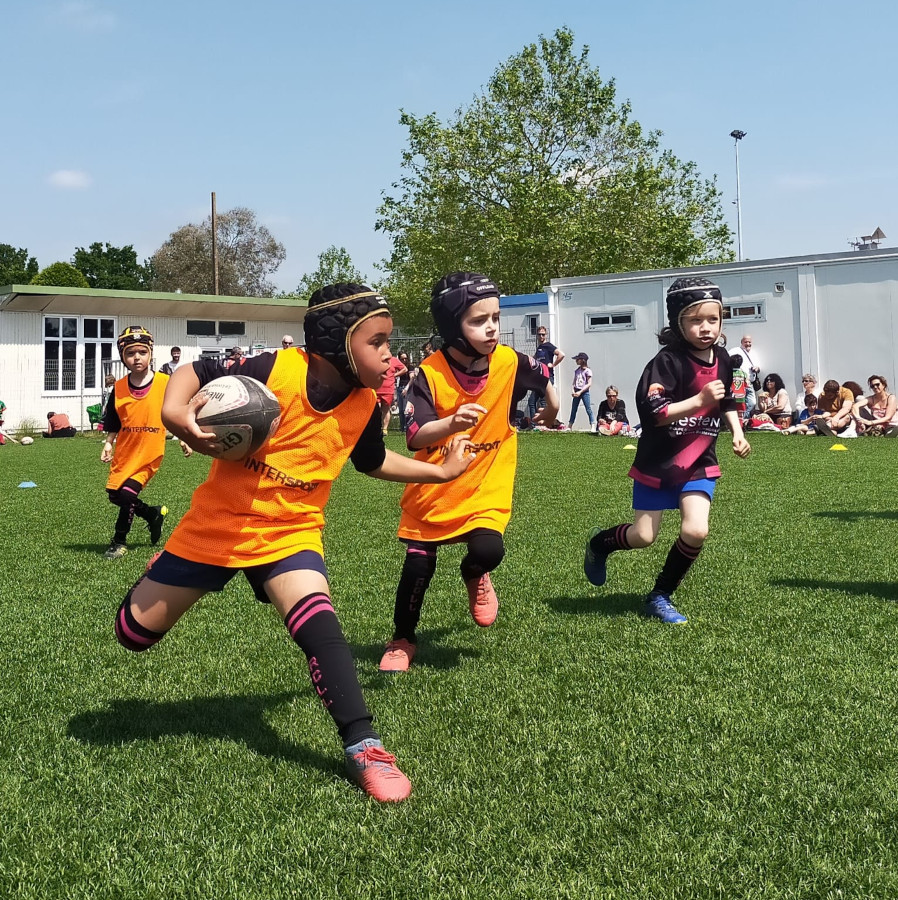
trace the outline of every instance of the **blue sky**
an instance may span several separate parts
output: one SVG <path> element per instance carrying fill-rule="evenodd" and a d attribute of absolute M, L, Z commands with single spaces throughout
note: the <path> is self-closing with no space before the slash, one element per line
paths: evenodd
<path fill-rule="evenodd" d="M 358 268 L 371 279 L 390 245 L 373 227 L 380 196 L 397 178 L 406 135 L 398 123 L 399 109 L 446 118 L 480 91 L 501 62 L 541 35 L 568 25 L 604 78 L 615 78 L 619 100 L 629 99 L 642 126 L 664 131 L 663 144 L 708 176 L 717 175 L 735 233 L 735 161 L 730 130 L 747 132 L 740 146 L 744 255 L 754 258 L 840 251 L 854 238 L 881 226 L 891 247 L 898 238 L 898 176 L 894 36 L 898 31 L 898 4 L 839 4 L 828 0 L 756 0 L 752 3 L 645 0 L 641 3 L 573 2 L 329 2 L 170 0 L 33 0 L 4 9 L 4 93 L 7 130 L 0 148 L 0 242 L 28 248 L 43 267 L 94 241 L 134 245 L 140 258 L 148 256 L 179 226 L 206 217 L 213 189 L 220 212 L 234 206 L 250 206 L 287 249 L 287 258 L 274 277 L 281 289 L 292 289 L 328 245 L 346 246 Z"/>

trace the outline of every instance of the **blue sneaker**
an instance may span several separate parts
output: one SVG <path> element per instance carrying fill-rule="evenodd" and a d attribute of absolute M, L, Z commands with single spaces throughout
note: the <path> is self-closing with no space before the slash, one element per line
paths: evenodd
<path fill-rule="evenodd" d="M 676 625 L 682 625 L 687 623 L 687 618 L 676 609 L 672 603 L 670 596 L 654 591 L 647 598 L 642 611 L 645 616 L 656 618 L 667 624 Z"/>
<path fill-rule="evenodd" d="M 595 586 L 602 586 L 606 582 L 607 576 L 606 562 L 609 554 L 604 552 L 600 553 L 596 553 L 591 546 L 592 537 L 593 538 L 603 530 L 597 527 L 590 531 L 586 544 L 584 558 L 584 572 L 588 580 Z"/>

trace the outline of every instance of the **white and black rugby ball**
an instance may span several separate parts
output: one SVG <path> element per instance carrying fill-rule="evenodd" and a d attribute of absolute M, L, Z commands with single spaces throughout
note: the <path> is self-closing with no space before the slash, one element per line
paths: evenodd
<path fill-rule="evenodd" d="M 196 422 L 205 431 L 215 432 L 224 443 L 224 449 L 215 456 L 221 459 L 238 462 L 257 452 L 275 432 L 280 422 L 281 410 L 276 397 L 265 385 L 254 379 L 240 375 L 227 375 L 207 383 L 196 396 L 206 395 L 209 399 L 197 413 Z"/>

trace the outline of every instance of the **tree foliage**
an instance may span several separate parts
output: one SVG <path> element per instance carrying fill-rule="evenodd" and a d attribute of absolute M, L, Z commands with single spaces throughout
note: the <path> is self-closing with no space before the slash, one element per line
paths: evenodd
<path fill-rule="evenodd" d="M 46 286 L 83 288 L 90 288 L 89 284 L 83 273 L 68 262 L 57 261 L 42 270 L 31 279 L 31 284 Z"/>
<path fill-rule="evenodd" d="M 357 283 L 366 283 L 367 279 L 356 268 L 347 250 L 343 247 L 332 245 L 318 255 L 318 266 L 314 272 L 304 274 L 296 288 L 287 295 L 307 298 L 316 290 L 323 286 L 342 282 Z"/>
<path fill-rule="evenodd" d="M 80 247 L 76 249 L 72 261 L 74 266 L 82 272 L 92 288 L 118 290 L 141 291 L 150 290 L 150 272 L 146 266 L 138 264 L 136 253 L 131 244 L 120 248 L 104 243 L 95 242 L 87 249 Z"/>
<path fill-rule="evenodd" d="M 217 237 L 219 268 L 219 294 L 234 296 L 272 296 L 275 286 L 267 280 L 287 256 L 284 246 L 275 239 L 266 227 L 258 223 L 254 212 L 246 208 L 238 207 L 217 216 Z M 213 293 L 211 216 L 200 225 L 188 224 L 173 232 L 169 238 L 153 255 L 150 262 L 154 270 L 153 288 L 157 290 L 209 294 Z"/>
<path fill-rule="evenodd" d="M 6 286 L 14 284 L 29 284 L 38 273 L 39 267 L 36 258 L 29 255 L 26 248 L 16 248 L 8 244 L 0 244 L 0 286 Z"/>
<path fill-rule="evenodd" d="M 560 29 L 508 59 L 496 70 L 485 91 L 443 125 L 433 113 L 419 118 L 403 110 L 399 121 L 408 128 L 408 145 L 402 154 L 402 176 L 379 207 L 377 227 L 392 236 L 392 253 L 385 263 L 392 306 L 403 309 L 404 318 L 422 319 L 431 282 L 453 269 L 486 272 L 511 294 L 541 291 L 551 278 L 717 262 L 732 259 L 732 235 L 725 221 L 715 180 L 702 179 L 693 162 L 683 162 L 660 145 L 661 132 L 646 131 L 632 118 L 629 102 L 616 103 L 614 80 L 604 82 L 588 59 L 588 46 L 576 53 L 572 31 Z"/>

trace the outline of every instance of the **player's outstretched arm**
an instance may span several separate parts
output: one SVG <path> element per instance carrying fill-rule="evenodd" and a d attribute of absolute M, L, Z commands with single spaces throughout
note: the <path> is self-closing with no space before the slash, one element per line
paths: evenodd
<path fill-rule="evenodd" d="M 406 457 L 388 450 L 383 463 L 379 468 L 365 474 L 384 480 L 405 483 L 443 483 L 453 480 L 466 471 L 477 456 L 471 449 L 472 443 L 467 434 L 455 436 L 449 444 L 448 452 L 441 466 Z"/>
<path fill-rule="evenodd" d="M 466 432 L 475 426 L 481 416 L 487 414 L 487 408 L 475 403 L 462 404 L 452 415 L 426 423 L 420 427 L 408 444 L 409 448 L 415 450 L 443 441 L 453 435 L 462 432 Z"/>
<path fill-rule="evenodd" d="M 163 402 L 162 413 L 163 424 L 184 444 L 198 452 L 214 456 L 222 450 L 220 441 L 214 433 L 204 432 L 196 422 L 196 414 L 208 400 L 206 394 L 196 398 L 201 383 L 192 366 L 183 366 L 178 368 L 169 380 Z"/>

